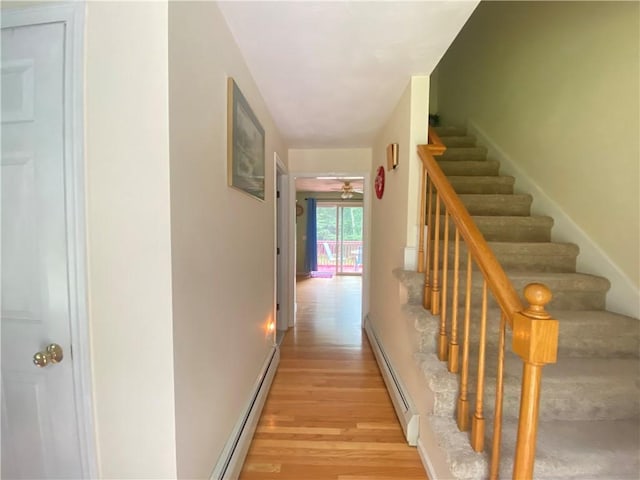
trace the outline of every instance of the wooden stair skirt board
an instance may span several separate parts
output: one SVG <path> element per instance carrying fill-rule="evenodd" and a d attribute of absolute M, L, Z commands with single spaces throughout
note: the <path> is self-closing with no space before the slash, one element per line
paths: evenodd
<path fill-rule="evenodd" d="M 250 445 L 265 402 L 278 366 L 280 358 L 280 352 L 278 347 L 274 346 L 267 358 L 255 383 L 252 395 L 236 424 L 210 476 L 210 480 L 234 480 L 238 478 Z"/>
<path fill-rule="evenodd" d="M 385 352 L 383 344 L 380 341 L 367 314 L 365 318 L 364 328 L 374 353 L 375 358 L 393 404 L 395 411 L 404 433 L 408 444 L 412 446 L 416 446 L 418 441 L 419 427 L 419 415 L 399 377 L 397 376 L 389 359 Z"/>

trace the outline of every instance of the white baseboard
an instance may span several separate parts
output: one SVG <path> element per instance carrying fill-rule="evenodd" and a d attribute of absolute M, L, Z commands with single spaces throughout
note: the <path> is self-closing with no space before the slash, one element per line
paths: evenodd
<path fill-rule="evenodd" d="M 251 442 L 264 404 L 279 363 L 280 353 L 278 348 L 274 347 L 268 356 L 254 386 L 253 392 L 242 415 L 237 422 L 217 462 L 209 480 L 234 480 L 238 478 Z"/>
<path fill-rule="evenodd" d="M 430 460 L 429 456 L 424 445 L 420 439 L 419 439 L 417 444 L 417 448 L 419 456 L 427 474 L 428 480 L 437 480 L 438 478 L 435 469 L 432 464 Z"/>
<path fill-rule="evenodd" d="M 534 201 L 532 208 L 532 212 L 539 215 L 547 215 L 554 218 L 554 226 L 552 232 L 552 238 L 556 241 L 571 242 L 579 245 L 580 251 L 577 262 L 578 271 L 607 277 L 611 283 L 611 288 L 607 295 L 606 305 L 608 310 L 638 318 L 640 317 L 640 290 L 631 280 L 611 259 L 571 218 L 532 178 L 517 165 L 515 161 L 494 142 L 482 129 L 477 123 L 470 119 L 467 126 L 468 133 L 475 136 L 480 144 L 487 147 L 489 156 L 501 162 L 501 171 L 516 178 L 518 190 L 533 195 Z"/>
<path fill-rule="evenodd" d="M 419 415 L 399 377 L 396 374 L 390 361 L 385 352 L 382 344 L 379 340 L 367 315 L 364 321 L 364 328 L 370 343 L 393 405 L 405 435 L 408 444 L 414 446 L 417 444 L 419 431 Z"/>
<path fill-rule="evenodd" d="M 417 270 L 417 247 L 406 246 L 404 249 L 404 269 L 413 271 Z"/>

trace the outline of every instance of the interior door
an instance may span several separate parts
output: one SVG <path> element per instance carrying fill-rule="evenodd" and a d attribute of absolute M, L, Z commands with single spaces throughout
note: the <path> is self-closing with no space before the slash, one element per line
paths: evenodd
<path fill-rule="evenodd" d="M 1 71 L 2 75 L 1 226 L 1 277 L 2 415 L 1 470 L 2 478 L 78 478 L 83 475 L 75 404 L 70 329 L 70 296 L 65 194 L 64 94 L 65 90 L 65 23 L 59 22 L 2 28 Z M 59 363 L 54 363 L 55 355 L 47 354 L 46 347 L 53 343 L 59 344 L 64 356 Z M 40 358 L 49 359 L 47 366 L 39 368 L 33 362 L 35 352 L 45 352 Z"/>

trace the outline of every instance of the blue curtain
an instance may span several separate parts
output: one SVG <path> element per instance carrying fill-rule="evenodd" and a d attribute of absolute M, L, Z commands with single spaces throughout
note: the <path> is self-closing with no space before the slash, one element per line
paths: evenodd
<path fill-rule="evenodd" d="M 317 233 L 316 210 L 316 200 L 312 198 L 307 198 L 307 214 L 306 237 L 305 271 L 307 272 L 317 271 Z"/>

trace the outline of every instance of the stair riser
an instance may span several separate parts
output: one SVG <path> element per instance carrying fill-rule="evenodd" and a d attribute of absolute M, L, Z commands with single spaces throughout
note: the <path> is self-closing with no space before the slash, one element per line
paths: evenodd
<path fill-rule="evenodd" d="M 476 221 L 476 225 L 484 237 L 486 241 L 507 242 L 549 242 L 551 239 L 551 225 L 540 224 L 532 222 L 529 224 L 518 222 L 513 222 L 507 219 L 503 219 L 487 220 L 485 216 L 485 219 Z"/>
<path fill-rule="evenodd" d="M 589 393 L 587 397 L 575 394 L 586 387 L 567 383 L 564 387 L 557 385 L 552 388 L 545 388 L 544 375 L 539 415 L 539 421 L 570 420 L 614 420 L 637 419 L 640 414 L 640 410 L 637 399 L 640 394 L 639 390 L 634 388 L 606 389 L 588 389 Z M 503 420 L 517 420 L 519 412 L 520 400 L 520 385 L 505 385 L 503 401 Z M 433 414 L 440 416 L 455 416 L 455 407 L 458 396 L 457 392 L 437 392 Z M 495 379 L 486 378 L 483 410 L 485 419 L 492 422 L 495 406 Z M 476 379 L 470 377 L 469 390 L 468 396 L 471 416 L 475 411 L 476 394 Z"/>
<path fill-rule="evenodd" d="M 604 324 L 588 324 L 584 325 L 576 322 L 566 322 L 561 316 L 558 317 L 560 329 L 559 335 L 558 358 L 639 358 L 640 346 L 638 330 L 631 328 L 618 329 L 613 322 L 601 322 Z M 416 333 L 418 351 L 422 353 L 436 353 L 439 334 L 439 318 L 434 318 L 425 310 L 424 316 L 432 319 L 426 326 L 422 324 L 421 331 Z M 488 351 L 496 351 L 498 343 L 498 333 L 500 318 L 497 312 L 491 311 L 488 315 L 486 339 Z M 463 333 L 464 308 L 458 310 L 458 343 L 462 349 Z M 476 317 L 470 328 L 470 343 L 475 346 L 479 340 L 479 329 Z M 450 341 L 451 315 L 451 310 L 447 322 L 447 341 Z M 510 339 L 507 344 L 511 344 Z"/>
<path fill-rule="evenodd" d="M 447 148 L 466 147 L 472 147 L 476 146 L 476 141 L 475 137 L 471 136 L 449 136 L 441 139 Z"/>
<path fill-rule="evenodd" d="M 499 173 L 499 162 L 491 161 L 437 161 L 444 174 L 448 176 L 497 176 Z"/>
<path fill-rule="evenodd" d="M 551 229 L 554 224 L 545 217 L 506 217 L 474 216 L 474 221 L 487 242 L 551 242 Z M 444 216 L 441 214 L 439 222 L 439 237 L 444 239 Z M 453 220 L 450 220 L 449 230 L 450 232 L 450 239 L 453 239 L 455 233 Z"/>
<path fill-rule="evenodd" d="M 450 176 L 449 180 L 455 191 L 459 194 L 514 194 L 514 184 L 513 177 L 505 177 L 499 176 L 487 177 L 477 176 L 476 180 L 471 177 Z"/>
<path fill-rule="evenodd" d="M 510 195 L 499 196 L 493 195 L 472 196 L 462 195 L 459 197 L 466 208 L 469 214 L 480 216 L 529 216 L 532 200 L 530 196 Z M 440 214 L 444 215 L 446 208 L 442 201 L 440 203 Z M 434 211 L 436 201 L 434 196 L 431 204 Z"/>
<path fill-rule="evenodd" d="M 568 331 L 568 328 L 564 326 L 562 321 L 560 321 L 559 341 L 558 350 L 558 358 L 639 358 L 640 344 L 637 336 L 617 336 L 614 334 L 602 334 L 598 336 L 590 333 L 588 329 L 584 328 L 574 327 L 573 331 Z M 420 343 L 421 349 L 425 344 L 425 340 L 421 338 Z"/>
<path fill-rule="evenodd" d="M 534 272 L 575 272 L 576 266 L 577 253 L 551 254 L 552 249 L 545 249 L 550 254 L 536 254 L 531 248 L 526 250 L 523 246 L 523 252 L 518 254 L 514 253 L 512 248 L 504 249 L 499 246 L 490 245 L 497 259 L 503 268 L 507 270 Z M 467 252 L 465 243 L 460 242 L 459 254 L 460 270 L 463 271 L 466 267 Z M 449 242 L 448 251 L 448 268 L 452 269 L 454 265 L 454 242 Z M 442 269 L 444 257 L 444 246 L 440 246 L 439 264 Z M 558 248 L 559 252 L 567 249 Z"/>
<path fill-rule="evenodd" d="M 574 285 L 569 282 L 566 284 L 548 285 L 553 293 L 553 297 L 547 308 L 551 310 L 601 310 L 605 309 L 606 289 L 587 285 Z M 423 304 L 424 285 L 422 279 L 417 277 L 406 283 L 408 298 L 408 303 L 417 304 Z M 471 290 L 471 298 L 472 314 L 477 315 L 482 302 L 482 288 L 480 276 L 475 274 Z M 522 294 L 525 286 L 534 280 L 516 279 L 512 282 L 524 305 L 525 300 Z M 452 298 L 453 276 L 451 272 L 446 280 L 449 286 L 447 296 L 449 304 Z M 458 306 L 463 307 L 465 303 L 464 294 L 465 290 L 464 282 L 461 283 Z M 497 308 L 498 306 L 489 290 L 487 297 L 488 301 L 488 308 Z M 443 281 L 441 276 L 439 282 Z"/>
<path fill-rule="evenodd" d="M 555 373 L 548 369 L 543 370 L 541 392 L 540 421 L 567 420 L 616 420 L 640 418 L 640 387 L 628 364 L 624 366 L 620 365 L 622 372 L 606 372 L 597 366 L 593 367 L 600 371 L 591 376 L 585 376 L 585 370 L 580 373 L 573 372 L 571 364 L 567 370 L 559 360 L 558 364 L 548 367 L 555 369 Z M 446 364 L 431 357 L 430 362 L 438 362 L 438 366 L 431 363 L 427 368 L 427 373 L 432 372 L 429 386 L 437 399 L 433 414 L 445 416 L 453 416 L 456 408 L 461 376 L 445 371 Z M 503 399 L 503 418 L 508 419 L 517 419 L 519 412 L 521 384 L 522 361 L 515 354 L 507 352 L 504 368 Z M 492 418 L 495 405 L 497 359 L 495 350 L 487 350 L 487 357 L 485 367 L 483 406 L 485 417 Z M 468 380 L 467 389 L 471 415 L 475 411 L 477 384 L 478 351 L 475 347 L 469 354 Z"/>
<path fill-rule="evenodd" d="M 483 147 L 448 147 L 442 156 L 440 156 L 439 160 L 444 161 L 485 161 L 487 156 L 487 150 Z"/>
<path fill-rule="evenodd" d="M 447 126 L 439 126 L 433 128 L 441 138 L 442 142 L 446 144 L 446 138 L 443 137 L 453 136 L 455 137 L 466 136 L 466 129 L 461 127 Z"/>

